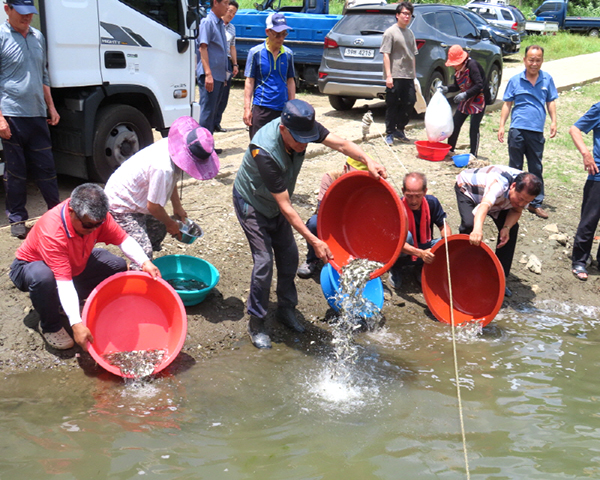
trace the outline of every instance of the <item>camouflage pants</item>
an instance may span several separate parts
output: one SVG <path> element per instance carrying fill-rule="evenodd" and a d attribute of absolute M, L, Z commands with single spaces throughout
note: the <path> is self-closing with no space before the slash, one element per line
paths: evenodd
<path fill-rule="evenodd" d="M 117 213 L 111 212 L 116 222 L 135 240 L 139 243 L 150 260 L 153 258 L 153 251 L 161 251 L 161 244 L 167 233 L 166 226 L 151 215 L 139 213 Z M 139 266 L 132 264 L 131 270 L 140 270 Z"/>

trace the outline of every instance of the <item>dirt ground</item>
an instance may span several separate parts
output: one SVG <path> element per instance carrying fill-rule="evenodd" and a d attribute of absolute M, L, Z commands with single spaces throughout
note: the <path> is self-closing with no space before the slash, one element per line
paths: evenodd
<path fill-rule="evenodd" d="M 238 83 L 233 90 L 222 126 L 229 131 L 215 134 L 216 145 L 223 149 L 220 172 L 215 179 L 204 182 L 184 180 L 183 204 L 191 218 L 197 220 L 204 230 L 204 237 L 190 246 L 167 238 L 159 255 L 186 254 L 201 257 L 215 265 L 220 273 L 220 283 L 203 303 L 188 308 L 188 335 L 182 352 L 173 364 L 172 369 L 186 368 L 225 349 L 249 344 L 246 328 L 245 302 L 247 297 L 252 263 L 247 241 L 235 217 L 231 199 L 231 191 L 236 172 L 248 143 L 248 133 L 242 121 L 242 84 Z M 576 280 L 570 272 L 570 252 L 579 217 L 581 188 L 569 192 L 547 182 L 545 206 L 550 214 L 550 219 L 542 220 L 527 212 L 523 214 L 513 268 L 507 284 L 515 294 L 503 304 L 508 308 L 525 305 L 538 306 L 550 302 L 578 305 L 600 306 L 600 277 L 597 268 L 590 269 L 590 279 L 585 283 Z M 335 133 L 355 141 L 388 169 L 391 184 L 399 191 L 404 173 L 415 170 L 427 173 L 430 192 L 440 199 L 448 214 L 448 223 L 456 233 L 459 221 L 453 186 L 458 169 L 450 162 L 430 162 L 418 159 L 414 145 L 397 145 L 390 151 L 378 133 L 383 131 L 383 102 L 361 101 L 349 112 L 336 112 L 329 105 L 327 98 L 311 92 L 299 95 L 316 107 L 318 120 Z M 46 345 L 37 329 L 38 320 L 27 295 L 14 287 L 7 274 L 20 240 L 10 237 L 8 228 L 0 227 L 0 309 L 3 313 L 0 325 L 0 371 L 5 374 L 29 370 L 54 368 L 77 371 L 82 368 L 87 374 L 97 375 L 101 369 L 77 347 L 64 352 L 55 351 Z M 268 322 L 274 342 L 302 348 L 314 342 L 327 342 L 328 308 L 317 279 L 297 280 L 299 298 L 298 313 L 308 326 L 306 335 L 298 335 L 283 328 L 271 317 L 276 305 L 273 284 L 271 311 Z M 302 218 L 308 219 L 315 209 L 321 175 L 327 171 L 341 169 L 345 157 L 321 146 L 311 145 L 292 200 Z M 389 289 L 386 275 L 384 279 L 386 301 L 383 312 L 387 322 L 399 322 L 415 316 L 425 322 L 432 321 L 419 286 L 411 277 L 399 294 Z M 375 117 L 367 142 L 362 143 L 361 116 L 370 108 Z M 32 219 L 45 210 L 33 185 L 28 206 Z M 60 178 L 61 198 L 66 198 L 79 181 L 71 178 Z M 482 154 L 492 163 L 507 164 L 507 155 L 489 157 L 491 150 L 483 143 Z M 408 133 L 412 140 L 427 139 L 419 120 Z M 541 262 L 541 274 L 526 269 L 525 262 L 534 254 Z M 493 249 L 496 235 L 492 221 L 486 222 L 486 241 Z M 305 241 L 297 235 L 302 262 L 306 251 Z M 497 112 L 486 116 L 486 122 L 497 122 Z M 461 141 L 466 142 L 468 129 L 464 128 Z M 7 223 L 4 214 L 0 219 L 0 226 Z M 4 201 L 4 192 L 0 188 L 0 201 Z M 468 147 L 459 143 L 458 150 Z"/>

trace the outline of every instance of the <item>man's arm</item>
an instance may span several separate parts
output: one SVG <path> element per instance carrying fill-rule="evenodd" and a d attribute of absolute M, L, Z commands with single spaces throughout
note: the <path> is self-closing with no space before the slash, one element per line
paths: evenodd
<path fill-rule="evenodd" d="M 48 124 L 54 126 L 58 124 L 60 117 L 55 107 L 51 93 L 50 87 L 46 85 L 43 85 L 43 91 L 44 97 L 48 110 L 50 117 L 48 120 Z"/>
<path fill-rule="evenodd" d="M 296 86 L 295 79 L 294 77 L 289 77 L 291 78 L 288 78 L 286 84 L 287 82 L 288 97 L 288 101 L 291 100 L 295 99 L 296 91 Z"/>
<path fill-rule="evenodd" d="M 500 119 L 500 123 L 498 132 L 497 136 L 500 143 L 504 143 L 505 124 L 507 120 L 511 110 L 513 102 L 509 101 L 505 101 L 502 107 Z"/>
<path fill-rule="evenodd" d="M 176 187 L 175 187 L 171 196 L 171 201 L 173 209 L 173 213 L 178 216 L 183 220 L 187 217 L 187 213 L 183 207 L 181 203 L 178 191 Z"/>
<path fill-rule="evenodd" d="M 248 126 L 252 126 L 252 99 L 254 92 L 255 83 L 255 79 L 251 77 L 246 77 L 245 81 L 244 92 L 244 108 L 243 119 L 244 123 Z"/>
<path fill-rule="evenodd" d="M 327 244 L 311 233 L 304 223 L 299 215 L 292 206 L 288 191 L 287 190 L 280 193 L 272 193 L 279 207 L 281 212 L 295 230 L 302 235 L 309 244 L 314 248 L 316 256 L 325 263 L 327 263 L 334 258 Z"/>
<path fill-rule="evenodd" d="M 386 87 L 391 89 L 392 87 L 393 89 L 393 80 L 391 72 L 391 62 L 389 53 L 383 53 L 383 57 L 384 73 L 386 81 Z"/>
<path fill-rule="evenodd" d="M 552 101 L 547 103 L 547 110 L 549 114 L 551 119 L 550 132 L 550 138 L 554 138 L 556 136 L 557 130 L 557 122 L 556 105 L 556 101 Z"/>
<path fill-rule="evenodd" d="M 409 244 L 405 242 L 405 243 L 401 251 L 402 254 L 410 255 L 422 259 L 424 263 L 429 264 L 433 262 L 435 258 L 435 255 L 431 253 L 431 249 L 422 250 Z"/>
<path fill-rule="evenodd" d="M 472 245 L 479 246 L 483 238 L 483 227 L 485 219 L 492 205 L 488 200 L 485 199 L 478 205 L 476 213 L 474 217 L 474 226 L 469 238 L 469 240 Z"/>
<path fill-rule="evenodd" d="M 3 116 L 1 110 L 0 112 L 0 138 L 2 138 L 7 140 L 11 138 L 11 132 L 10 127 L 5 117 Z"/>
<path fill-rule="evenodd" d="M 87 342 L 93 343 L 94 340 L 90 330 L 82 322 L 79 307 L 79 297 L 72 280 L 57 280 L 57 289 L 61 305 L 68 318 L 73 330 L 74 338 L 77 344 L 79 344 L 84 351 L 87 351 Z"/>
<path fill-rule="evenodd" d="M 232 44 L 230 48 L 230 55 L 232 60 L 233 68 L 233 77 L 234 77 L 238 74 L 239 70 L 239 68 L 237 62 L 237 53 L 236 48 L 234 44 Z"/>
<path fill-rule="evenodd" d="M 371 159 L 358 145 L 335 134 L 329 133 L 323 142 L 323 144 L 342 153 L 343 154 L 361 162 L 367 166 L 370 174 L 377 179 L 381 177 L 387 178 L 387 175 L 385 167 Z"/>
<path fill-rule="evenodd" d="M 446 221 L 443 226 L 440 228 L 438 227 L 440 231 L 441 237 L 444 238 L 448 237 L 448 236 L 452 235 L 452 232 L 450 227 Z"/>
<path fill-rule="evenodd" d="M 164 207 L 159 204 L 147 201 L 147 208 L 151 215 L 164 224 L 165 224 L 168 233 L 172 235 L 176 235 L 180 233 L 178 222 L 172 219 L 171 219 Z"/>
<path fill-rule="evenodd" d="M 505 219 L 505 222 L 503 226 L 500 231 L 500 241 L 497 245 L 497 248 L 501 248 L 509 241 L 510 231 L 512 228 L 518 221 L 522 213 L 522 209 L 518 209 L 512 208 L 508 213 Z"/>
<path fill-rule="evenodd" d="M 210 67 L 208 51 L 207 44 L 203 43 L 200 46 L 200 55 L 203 68 L 205 76 L 205 88 L 208 93 L 212 92 L 214 87 L 214 81 Z"/>
<path fill-rule="evenodd" d="M 594 175 L 598 173 L 599 171 L 594 158 L 592 154 L 587 147 L 584 142 L 581 130 L 574 125 L 570 128 L 569 132 L 576 147 L 582 156 L 583 158 L 584 168 L 589 174 Z"/>

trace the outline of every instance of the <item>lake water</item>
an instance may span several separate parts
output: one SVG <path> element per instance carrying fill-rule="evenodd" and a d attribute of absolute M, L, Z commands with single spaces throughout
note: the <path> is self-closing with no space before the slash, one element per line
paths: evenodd
<path fill-rule="evenodd" d="M 394 318 L 387 309 L 387 327 L 374 334 L 358 334 L 359 358 L 345 379 L 332 381 L 326 341 L 276 343 L 272 351 L 258 351 L 249 342 L 204 361 L 176 375 L 161 377 L 148 384 L 127 384 L 116 377 L 91 378 L 79 371 L 61 375 L 52 371 L 7 376 L 0 385 L 0 479 L 274 479 L 466 479 L 455 386 L 450 326 L 422 317 Z M 548 304 L 538 309 L 504 310 L 475 340 L 459 339 L 457 347 L 470 473 L 472 479 L 551 479 L 600 478 L 600 335 L 597 309 Z"/>

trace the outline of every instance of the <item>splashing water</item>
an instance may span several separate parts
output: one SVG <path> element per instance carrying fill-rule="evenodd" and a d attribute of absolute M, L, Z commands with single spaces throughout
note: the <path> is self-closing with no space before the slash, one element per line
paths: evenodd
<path fill-rule="evenodd" d="M 112 353 L 104 355 L 105 360 L 112 365 L 118 367 L 124 376 L 131 377 L 138 379 L 151 375 L 154 371 L 157 365 L 161 363 L 166 352 L 163 350 L 153 349 L 155 350 L 138 350 Z"/>
<path fill-rule="evenodd" d="M 340 278 L 340 287 L 335 296 L 335 301 L 340 309 L 340 313 L 333 327 L 334 364 L 332 366 L 332 378 L 349 380 L 351 372 L 349 368 L 355 361 L 357 353 L 357 347 L 353 340 L 353 333 L 365 325 L 370 331 L 379 323 L 380 317 L 379 308 L 362 295 L 363 290 L 370 278 L 371 273 L 383 265 L 378 262 L 370 261 L 366 259 L 352 259 L 342 270 L 342 274 Z"/>
<path fill-rule="evenodd" d="M 478 336 L 482 335 L 483 329 L 481 321 L 473 320 L 475 321 L 466 322 L 456 326 L 456 337 L 459 341 L 468 342 L 476 340 Z"/>

